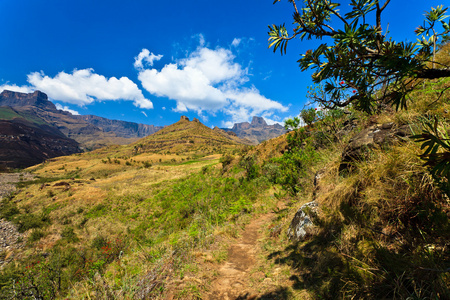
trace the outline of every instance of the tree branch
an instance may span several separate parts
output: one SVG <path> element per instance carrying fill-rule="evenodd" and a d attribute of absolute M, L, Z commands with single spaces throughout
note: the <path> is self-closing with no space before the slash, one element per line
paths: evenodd
<path fill-rule="evenodd" d="M 435 79 L 439 78 L 450 77 L 450 69 L 446 68 L 448 69 L 426 69 L 420 70 L 416 72 L 417 78 L 428 79 Z"/>

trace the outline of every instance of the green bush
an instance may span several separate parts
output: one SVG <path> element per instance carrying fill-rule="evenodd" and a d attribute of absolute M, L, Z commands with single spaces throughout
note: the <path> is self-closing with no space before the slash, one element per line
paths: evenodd
<path fill-rule="evenodd" d="M 99 250 L 103 247 L 107 245 L 107 241 L 104 237 L 100 235 L 93 239 L 91 246 L 96 249 Z"/>
<path fill-rule="evenodd" d="M 308 108 L 310 109 L 305 109 L 300 112 L 300 116 L 307 125 L 311 126 L 316 119 L 316 108 Z"/>
<path fill-rule="evenodd" d="M 75 230 L 71 227 L 65 227 L 62 232 L 61 234 L 62 238 L 67 240 L 68 242 L 72 242 L 74 243 L 79 241 L 79 239 L 74 231 Z"/>
<path fill-rule="evenodd" d="M 242 157 L 238 165 L 244 169 L 245 169 L 247 178 L 249 180 L 255 179 L 259 174 L 259 168 L 256 162 L 256 158 L 255 155 L 247 155 L 243 157 Z"/>
<path fill-rule="evenodd" d="M 235 158 L 231 155 L 229 154 L 225 154 L 227 155 L 223 155 L 220 159 L 219 161 L 222 165 L 223 170 L 224 169 L 231 164 L 231 163 L 234 159 Z"/>
<path fill-rule="evenodd" d="M 29 242 L 34 242 L 39 240 L 45 236 L 45 234 L 42 230 L 38 229 L 36 229 L 32 231 L 28 239 Z"/>
<path fill-rule="evenodd" d="M 49 215 L 43 214 L 38 215 L 36 214 L 29 213 L 21 215 L 20 215 L 16 217 L 13 221 L 14 223 L 18 225 L 18 231 L 20 232 L 24 232 L 30 229 L 38 229 L 50 224 L 50 220 L 48 216 Z"/>

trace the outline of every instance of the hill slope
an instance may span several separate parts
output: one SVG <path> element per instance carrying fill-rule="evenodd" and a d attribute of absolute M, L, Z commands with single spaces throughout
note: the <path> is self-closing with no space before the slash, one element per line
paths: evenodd
<path fill-rule="evenodd" d="M 132 144 L 136 153 L 151 151 L 166 151 L 183 153 L 190 152 L 212 153 L 236 147 L 238 145 L 252 145 L 251 141 L 242 139 L 232 134 L 229 134 L 222 130 L 214 130 L 204 125 L 196 119 L 191 121 L 183 115 L 178 122 L 166 127 L 155 133 Z"/>
<path fill-rule="evenodd" d="M 0 168 L 19 168 L 28 167 L 42 162 L 47 159 L 59 156 L 69 155 L 75 153 L 81 152 L 77 142 L 64 136 L 60 131 L 48 125 L 32 123 L 22 118 L 15 118 L 10 121 L 4 120 L 0 120 Z"/>

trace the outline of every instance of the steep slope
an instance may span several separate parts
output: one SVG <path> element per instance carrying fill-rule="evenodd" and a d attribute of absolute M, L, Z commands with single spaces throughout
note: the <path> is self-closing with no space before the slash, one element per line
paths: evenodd
<path fill-rule="evenodd" d="M 81 152 L 77 142 L 72 139 L 68 138 L 57 129 L 47 124 L 39 123 L 32 123 L 25 119 L 21 118 L 15 118 L 12 120 L 0 120 L 0 168 L 17 168 L 28 167 L 42 162 L 47 159 L 59 156 L 69 155 L 75 153 Z"/>
<path fill-rule="evenodd" d="M 251 123 L 245 122 L 240 123 L 236 123 L 231 129 L 224 129 L 225 131 L 230 132 L 234 132 L 238 137 L 247 139 L 251 141 L 255 144 L 258 144 L 262 142 L 279 136 L 287 132 L 284 127 L 278 124 L 268 125 L 265 120 L 261 117 L 254 116 Z"/>

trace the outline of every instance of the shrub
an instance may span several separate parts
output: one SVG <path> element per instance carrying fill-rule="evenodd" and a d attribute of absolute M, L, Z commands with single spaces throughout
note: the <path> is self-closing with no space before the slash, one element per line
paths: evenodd
<path fill-rule="evenodd" d="M 71 227 L 65 227 L 62 232 L 61 234 L 62 238 L 66 239 L 68 242 L 72 242 L 74 243 L 79 241 L 79 239 L 74 231 L 75 230 Z"/>
<path fill-rule="evenodd" d="M 45 234 L 42 230 L 36 229 L 32 231 L 28 239 L 30 242 L 34 242 L 39 240 L 45 236 Z"/>
<path fill-rule="evenodd" d="M 103 247 L 107 245 L 107 241 L 104 237 L 100 235 L 100 236 L 95 237 L 93 241 L 92 242 L 91 246 L 99 250 Z"/>
<path fill-rule="evenodd" d="M 304 122 L 309 126 L 313 124 L 313 123 L 316 119 L 316 109 L 314 108 L 308 108 L 310 109 L 305 109 L 300 112 L 300 115 Z"/>
<path fill-rule="evenodd" d="M 231 155 L 229 154 L 225 154 L 227 155 L 223 155 L 220 159 L 219 161 L 222 165 L 223 170 L 224 169 L 231 164 L 231 163 L 234 159 L 235 158 Z"/>
<path fill-rule="evenodd" d="M 247 178 L 249 180 L 256 178 L 259 174 L 258 170 L 258 166 L 256 162 L 256 158 L 255 155 L 247 155 L 243 157 L 242 157 L 239 163 L 240 166 L 246 170 Z"/>

